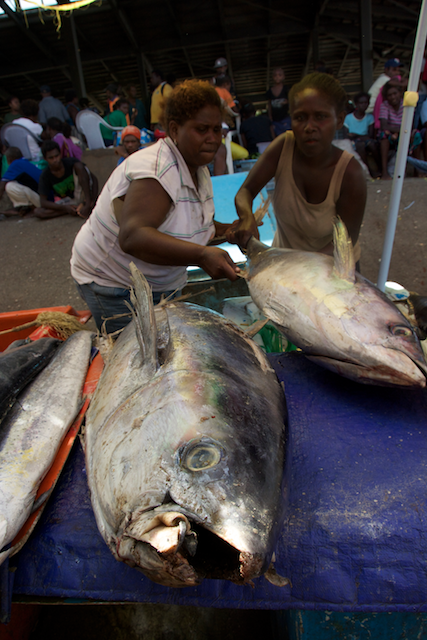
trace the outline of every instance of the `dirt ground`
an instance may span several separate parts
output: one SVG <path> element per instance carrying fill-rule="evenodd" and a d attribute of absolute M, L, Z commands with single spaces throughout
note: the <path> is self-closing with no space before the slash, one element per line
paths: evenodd
<path fill-rule="evenodd" d="M 10 218 L 0 221 L 0 269 L 1 277 L 0 300 L 0 312 L 70 304 L 80 310 L 86 306 L 77 293 L 69 271 L 69 260 L 74 237 L 83 223 L 81 219 L 65 216 L 44 222 L 33 218 Z M 397 281 L 408 289 L 426 295 L 427 289 L 427 179 L 405 179 L 389 276 L 390 280 Z M 362 274 L 374 282 L 377 278 L 386 225 L 391 187 L 391 182 L 379 180 L 368 182 L 368 200 L 360 240 L 362 248 L 361 268 Z M 0 211 L 5 206 L 2 199 L 0 203 Z"/>

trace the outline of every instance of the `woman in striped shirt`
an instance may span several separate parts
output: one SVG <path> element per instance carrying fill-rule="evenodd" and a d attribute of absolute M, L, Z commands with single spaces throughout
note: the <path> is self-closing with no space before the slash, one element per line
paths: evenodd
<path fill-rule="evenodd" d="M 91 215 L 76 237 L 71 258 L 71 272 L 80 293 L 91 310 L 99 330 L 104 319 L 121 314 L 126 315 L 107 322 L 106 328 L 109 333 L 118 330 L 130 321 L 126 304 L 129 300 L 130 274 L 129 262 L 133 261 L 146 277 L 152 289 L 154 303 L 158 302 L 161 296 L 182 289 L 187 279 L 186 266 L 193 265 L 203 268 L 211 277 L 236 280 L 239 270 L 227 252 L 215 246 L 207 246 L 214 236 L 222 237 L 227 234 L 229 226 L 214 220 L 213 188 L 207 166 L 213 159 L 221 143 L 222 115 L 221 102 L 216 90 L 206 82 L 189 80 L 176 87 L 166 103 L 164 121 L 167 137 L 144 149 L 135 152 L 116 168 L 105 185 Z"/>
<path fill-rule="evenodd" d="M 402 92 L 399 86 L 388 82 L 383 89 L 384 102 L 381 104 L 379 116 L 381 128 L 379 134 L 381 155 L 382 173 L 382 179 L 392 179 L 388 172 L 388 156 L 390 149 L 397 149 L 399 134 L 403 113 L 403 97 Z"/>

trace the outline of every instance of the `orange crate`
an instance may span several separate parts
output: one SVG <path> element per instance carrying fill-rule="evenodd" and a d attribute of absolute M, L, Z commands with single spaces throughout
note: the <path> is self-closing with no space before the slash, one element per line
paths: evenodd
<path fill-rule="evenodd" d="M 92 313 L 88 310 L 76 311 L 71 305 L 63 306 L 25 310 L 10 312 L 0 313 L 0 331 L 8 329 L 34 321 L 41 312 L 57 311 L 78 317 L 81 323 L 84 324 L 90 319 Z M 57 337 L 55 332 L 51 332 L 48 328 L 44 327 L 36 328 L 32 327 L 21 331 L 3 335 L 0 335 L 0 351 L 4 351 L 9 345 L 13 341 L 26 338 L 30 336 L 32 340 L 46 336 Z"/>

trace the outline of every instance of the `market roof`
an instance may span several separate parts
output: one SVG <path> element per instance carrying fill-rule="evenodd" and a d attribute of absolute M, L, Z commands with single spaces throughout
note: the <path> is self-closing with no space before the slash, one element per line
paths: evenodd
<path fill-rule="evenodd" d="M 124 86 L 131 82 L 138 83 L 153 67 L 180 78 L 191 77 L 207 78 L 213 75 L 214 62 L 219 56 L 227 59 L 237 95 L 247 100 L 262 101 L 270 83 L 272 67 L 283 66 L 287 84 L 291 85 L 312 69 L 314 59 L 322 59 L 348 92 L 357 91 L 362 87 L 360 49 L 360 14 L 372 5 L 373 77 L 380 75 L 387 58 L 398 57 L 409 68 L 421 0 L 350 0 L 345 3 L 334 0 L 303 0 L 286 4 L 283 0 L 148 0 L 100 0 L 83 9 L 74 11 L 72 21 L 63 15 L 61 29 L 57 33 L 52 16 L 35 8 L 24 13 L 13 11 L 14 0 L 0 0 L 0 49 L 2 61 L 0 73 L 0 99 L 14 93 L 23 98 L 40 98 L 38 89 L 41 84 L 50 84 L 54 95 L 63 99 L 65 90 L 72 87 L 78 74 L 74 52 L 73 29 L 78 42 L 86 91 L 93 100 L 105 104 L 105 86 L 115 80 Z"/>

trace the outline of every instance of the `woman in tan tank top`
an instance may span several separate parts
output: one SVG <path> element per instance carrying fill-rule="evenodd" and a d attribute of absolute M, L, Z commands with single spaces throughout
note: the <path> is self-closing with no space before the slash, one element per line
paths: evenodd
<path fill-rule="evenodd" d="M 333 218 L 338 214 L 346 225 L 355 249 L 355 259 L 359 259 L 360 249 L 357 241 L 363 217 L 366 200 L 366 183 L 361 167 L 352 155 L 331 145 L 335 132 L 343 125 L 347 95 L 337 81 L 327 74 L 312 73 L 292 88 L 289 95 L 292 129 L 274 140 L 256 163 L 236 196 L 235 202 L 240 221 L 228 235 L 229 239 L 245 247 L 251 235 L 259 237 L 252 211 L 252 201 L 268 181 L 275 177 L 274 209 L 277 221 L 277 230 L 274 240 L 274 246 L 333 254 L 332 238 Z"/>

